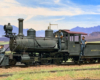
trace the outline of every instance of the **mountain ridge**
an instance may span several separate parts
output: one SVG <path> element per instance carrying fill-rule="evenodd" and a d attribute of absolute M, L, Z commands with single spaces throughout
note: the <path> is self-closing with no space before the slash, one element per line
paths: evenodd
<path fill-rule="evenodd" d="M 93 32 L 100 32 L 100 25 L 96 26 L 87 28 L 77 26 L 69 30 L 72 31 L 80 32 L 84 32 L 88 34 L 89 34 Z M 37 31 L 36 32 L 36 36 L 39 37 L 44 37 L 45 35 L 45 30 L 39 30 Z M 0 37 L 2 37 L 2 35 L 5 35 L 5 32 L 3 28 L 3 25 L 0 25 Z M 13 28 L 13 31 L 12 32 L 16 33 L 17 36 L 19 30 L 18 27 L 17 27 L 13 25 L 12 24 Z M 27 30 L 29 29 L 23 29 L 23 33 L 26 37 L 27 35 Z M 58 30 L 54 30 L 54 32 L 56 31 Z"/>

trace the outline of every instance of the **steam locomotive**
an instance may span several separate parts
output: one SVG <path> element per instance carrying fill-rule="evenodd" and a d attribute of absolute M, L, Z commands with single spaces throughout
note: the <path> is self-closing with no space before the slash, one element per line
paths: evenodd
<path fill-rule="evenodd" d="M 18 19 L 19 23 L 19 32 L 17 36 L 16 33 L 12 33 L 13 27 L 12 27 L 9 22 L 8 25 L 4 25 L 4 30 L 6 34 L 6 35 L 3 36 L 10 38 L 9 45 L 10 51 L 11 49 L 11 53 L 12 54 L 6 55 L 6 57 L 8 61 L 8 64 L 6 60 L 4 60 L 5 65 L 15 65 L 17 61 L 18 62 L 24 63 L 25 65 L 42 64 L 61 64 L 63 60 L 64 61 L 67 61 L 70 57 L 76 63 L 80 62 L 79 61 L 79 55 L 81 50 L 80 46 L 81 40 L 81 35 L 87 35 L 86 33 L 80 32 L 75 32 L 68 30 L 61 30 L 63 33 L 63 37 L 61 43 L 61 51 L 59 51 L 58 38 L 57 38 L 54 36 L 60 33 L 57 30 L 54 34 L 52 29 L 50 29 L 50 27 L 46 30 L 45 31 L 45 37 L 36 37 L 36 32 L 35 30 L 31 28 L 32 29 L 27 30 L 27 36 L 24 36 L 23 31 L 23 20 L 25 19 L 20 18 Z M 82 57 L 84 61 L 89 61 L 89 60 L 93 62 L 97 60 L 100 61 L 100 56 L 99 49 L 100 45 L 99 44 L 95 44 L 87 43 L 86 48 L 84 51 L 84 57 Z M 95 53 L 90 51 L 94 49 L 98 50 Z M 96 47 L 93 47 L 94 46 Z"/>

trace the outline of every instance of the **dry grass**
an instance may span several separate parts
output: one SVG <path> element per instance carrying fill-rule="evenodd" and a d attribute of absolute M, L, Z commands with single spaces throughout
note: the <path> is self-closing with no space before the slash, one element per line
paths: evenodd
<path fill-rule="evenodd" d="M 0 46 L 1 45 L 9 44 L 9 41 L 5 42 L 0 42 Z"/>
<path fill-rule="evenodd" d="M 35 66 L 31 67 L 22 68 L 20 67 L 14 67 L 6 69 L 0 69 L 1 73 L 0 74 L 9 73 L 11 73 L 16 74 L 11 77 L 5 78 L 3 79 L 2 77 L 2 80 L 54 80 L 54 79 L 58 80 L 62 80 L 75 79 L 83 79 L 88 78 L 93 79 L 95 78 L 100 79 L 100 70 L 95 70 L 87 71 L 89 70 L 85 71 L 67 71 L 63 72 L 49 73 L 48 72 L 44 73 L 29 74 L 19 74 L 21 73 L 34 72 L 47 71 L 54 70 L 58 70 L 73 69 L 77 69 L 82 68 L 80 69 L 89 68 L 100 68 L 100 65 L 98 64 L 93 64 L 89 65 L 80 65 L 82 66 L 77 65 L 73 65 L 67 66 L 69 65 L 63 66 L 59 66 L 55 65 L 45 66 L 46 65 L 41 66 L 33 67 Z"/>
<path fill-rule="evenodd" d="M 7 54 L 11 53 L 11 51 L 5 51 L 5 54 Z"/>
<path fill-rule="evenodd" d="M 89 43 L 100 43 L 100 41 L 92 41 L 90 42 L 86 42 Z"/>
<path fill-rule="evenodd" d="M 91 71 L 73 71 L 63 72 L 49 73 L 40 73 L 36 74 L 38 73 L 34 74 L 21 74 L 17 73 L 11 77 L 6 78 L 3 80 L 52 80 L 53 78 L 57 80 L 65 80 L 63 79 L 67 80 L 72 79 L 72 80 L 75 79 L 89 79 L 87 80 L 92 79 L 100 79 L 100 75 L 99 77 L 100 73 L 100 70 L 94 70 L 96 71 L 93 70 Z M 66 78 L 67 79 L 64 78 L 65 76 Z"/>
<path fill-rule="evenodd" d="M 49 66 L 43 65 L 39 66 L 35 67 L 37 66 L 25 67 L 13 67 L 5 69 L 1 68 L 0 67 L 0 71 L 1 73 L 0 74 L 8 73 L 17 73 L 30 72 L 36 72 L 45 71 L 58 70 L 63 70 L 67 69 L 65 70 L 72 69 L 79 69 L 92 68 L 100 68 L 100 65 L 98 64 L 91 64 L 87 65 L 68 65 L 70 66 L 66 65 L 62 66 L 64 65 L 57 66 L 59 65 L 47 65 Z"/>

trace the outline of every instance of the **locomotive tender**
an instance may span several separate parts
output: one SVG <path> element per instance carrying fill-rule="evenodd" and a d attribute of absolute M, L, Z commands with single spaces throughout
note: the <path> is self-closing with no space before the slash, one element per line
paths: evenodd
<path fill-rule="evenodd" d="M 6 35 L 3 36 L 10 38 L 9 45 L 9 49 L 10 47 L 11 52 L 13 52 L 13 54 L 5 55 L 8 56 L 9 61 L 8 62 L 10 63 L 5 63 L 5 65 L 7 64 L 11 65 L 15 65 L 17 61 L 25 64 L 27 65 L 31 65 L 35 63 L 36 64 L 61 64 L 63 60 L 64 61 L 66 61 L 69 59 L 67 58 L 72 58 L 75 63 L 77 63 L 79 60 L 79 55 L 81 50 L 80 46 L 81 40 L 81 35 L 87 35 L 86 33 L 80 32 L 75 32 L 68 30 L 60 30 L 63 32 L 63 36 L 62 40 L 61 45 L 62 50 L 60 51 L 59 52 L 58 43 L 58 38 L 55 37 L 56 34 L 60 34 L 59 33 L 58 31 L 54 33 L 52 32 L 54 31 L 49 28 L 46 30 L 45 31 L 45 37 L 36 37 L 36 31 L 33 29 L 32 28 L 27 31 L 27 36 L 24 36 L 23 31 L 23 20 L 25 19 L 20 18 L 18 19 L 19 23 L 19 31 L 18 35 L 14 35 L 17 33 L 12 33 L 13 27 L 12 27 L 9 22 L 8 25 L 4 25 L 4 28 Z M 85 57 L 82 57 L 84 61 L 91 61 L 93 62 L 97 60 L 100 62 L 100 49 L 99 51 L 100 44 L 87 43 L 84 52 Z M 98 51 L 93 51 L 95 49 Z M 1 64 L 1 60 L 0 62 Z"/>

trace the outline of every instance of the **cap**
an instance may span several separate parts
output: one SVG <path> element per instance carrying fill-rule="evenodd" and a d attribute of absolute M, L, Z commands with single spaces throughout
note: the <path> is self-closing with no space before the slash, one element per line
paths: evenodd
<path fill-rule="evenodd" d="M 83 38 L 85 38 L 84 35 Z"/>
<path fill-rule="evenodd" d="M 61 31 L 61 29 L 58 30 Z"/>

